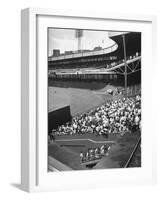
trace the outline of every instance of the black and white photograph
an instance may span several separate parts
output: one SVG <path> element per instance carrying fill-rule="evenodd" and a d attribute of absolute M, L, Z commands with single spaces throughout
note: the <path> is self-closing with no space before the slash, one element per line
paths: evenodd
<path fill-rule="evenodd" d="M 105 30 L 95 30 L 62 28 L 49 27 L 47 35 L 48 43 L 48 95 L 48 168 L 48 172 L 79 170 L 90 170 L 120 168 L 134 168 L 142 166 L 141 157 L 142 157 L 141 140 L 141 44 L 141 32 L 133 32 L 122 30 Z"/>

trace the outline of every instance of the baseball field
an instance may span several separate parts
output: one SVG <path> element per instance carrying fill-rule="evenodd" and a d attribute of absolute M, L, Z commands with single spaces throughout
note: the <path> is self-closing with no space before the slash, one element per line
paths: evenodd
<path fill-rule="evenodd" d="M 119 135 L 111 135 L 107 138 L 101 136 L 97 136 L 92 134 L 76 135 L 63 135 L 55 137 L 55 141 L 50 143 L 48 146 L 48 156 L 57 160 L 67 166 L 71 169 L 76 170 L 85 170 L 88 168 L 80 163 L 80 152 L 87 152 L 88 149 L 100 147 L 105 144 L 110 148 L 108 155 L 102 157 L 99 161 L 92 169 L 118 168 L 123 168 L 128 160 L 131 153 L 140 136 L 140 131 L 131 134 L 125 134 L 123 137 Z M 113 97 L 105 92 L 110 88 L 114 89 L 114 87 L 106 83 L 86 82 L 50 82 L 48 90 L 48 112 L 55 110 L 70 104 L 71 113 L 72 117 L 79 115 L 88 111 L 103 104 L 107 101 L 111 101 Z M 133 167 L 137 166 L 141 166 L 141 161 L 140 154 L 139 152 L 137 165 L 135 165 L 135 160 Z M 51 165 L 50 161 L 48 164 Z"/>

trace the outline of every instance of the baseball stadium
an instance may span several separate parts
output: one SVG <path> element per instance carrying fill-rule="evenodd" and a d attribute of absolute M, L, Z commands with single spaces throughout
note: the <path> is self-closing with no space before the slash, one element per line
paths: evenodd
<path fill-rule="evenodd" d="M 48 172 L 76 170 L 91 170 L 102 169 L 136 167 L 141 167 L 141 32 L 134 32 L 106 31 L 103 37 L 100 36 L 100 45 L 94 43 L 92 48 L 84 48 L 83 43 L 86 36 L 86 30 L 76 30 L 72 29 L 73 37 L 76 44 L 76 49 L 69 49 L 63 52 L 58 48 L 52 48 L 52 53 L 48 57 Z M 109 42 L 105 42 L 107 36 Z M 98 31 L 97 35 L 102 32 Z"/>

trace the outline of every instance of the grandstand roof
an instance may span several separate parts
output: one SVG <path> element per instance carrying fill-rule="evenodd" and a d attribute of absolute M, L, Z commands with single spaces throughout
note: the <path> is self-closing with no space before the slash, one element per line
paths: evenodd
<path fill-rule="evenodd" d="M 122 35 L 128 34 L 130 32 L 109 32 L 108 34 L 109 38 L 111 38 Z"/>
<path fill-rule="evenodd" d="M 123 51 L 124 52 L 123 48 L 123 44 L 122 35 L 125 35 L 125 39 L 126 49 L 127 56 L 129 56 L 135 54 L 137 52 L 141 52 L 141 33 L 139 32 L 124 32 L 120 33 L 120 31 L 118 34 L 114 33 L 109 37 L 113 40 L 118 44 L 118 49 L 114 52 L 110 54 L 113 54 L 119 58 L 117 59 L 123 59 L 124 57 Z"/>

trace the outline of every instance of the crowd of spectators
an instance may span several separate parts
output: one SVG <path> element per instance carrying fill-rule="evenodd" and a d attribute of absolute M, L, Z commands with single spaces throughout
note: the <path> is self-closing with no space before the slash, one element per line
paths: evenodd
<path fill-rule="evenodd" d="M 90 134 L 95 134 L 93 135 L 97 136 L 101 135 L 107 137 L 111 134 L 122 134 L 140 129 L 141 127 L 141 95 L 140 97 L 139 95 L 135 97 L 125 98 L 110 102 L 107 102 L 103 105 L 94 109 L 93 109 L 86 113 L 79 116 L 74 117 L 71 122 L 67 122 L 66 124 L 60 126 L 56 129 L 53 129 L 51 136 L 56 137 L 54 136 L 67 135 Z"/>
<path fill-rule="evenodd" d="M 99 63 L 94 63 L 90 64 L 92 63 L 81 64 L 80 67 L 78 64 L 76 68 L 75 67 L 70 65 L 70 69 L 69 67 L 67 68 L 60 68 L 60 65 L 59 67 L 55 67 L 55 69 L 54 70 L 50 70 L 48 73 L 49 77 L 51 77 L 51 78 L 55 76 L 57 72 L 58 73 L 74 73 L 76 74 L 89 73 L 96 70 L 98 71 L 96 72 L 107 71 L 105 70 L 116 66 L 120 64 L 124 63 L 124 59 L 120 59 L 119 61 L 115 61 L 110 63 L 111 64 L 104 64 L 97 62 Z M 131 60 L 140 56 L 141 54 L 138 52 L 137 51 L 134 55 L 128 56 L 127 57 L 127 61 Z"/>
<path fill-rule="evenodd" d="M 108 65 L 107 66 L 108 69 L 116 66 L 125 62 L 125 60 L 123 59 L 118 60 L 120 61 L 114 62 L 113 62 Z M 139 52 L 136 52 L 135 54 L 127 57 L 127 61 L 129 61 L 138 57 L 141 55 Z"/>

